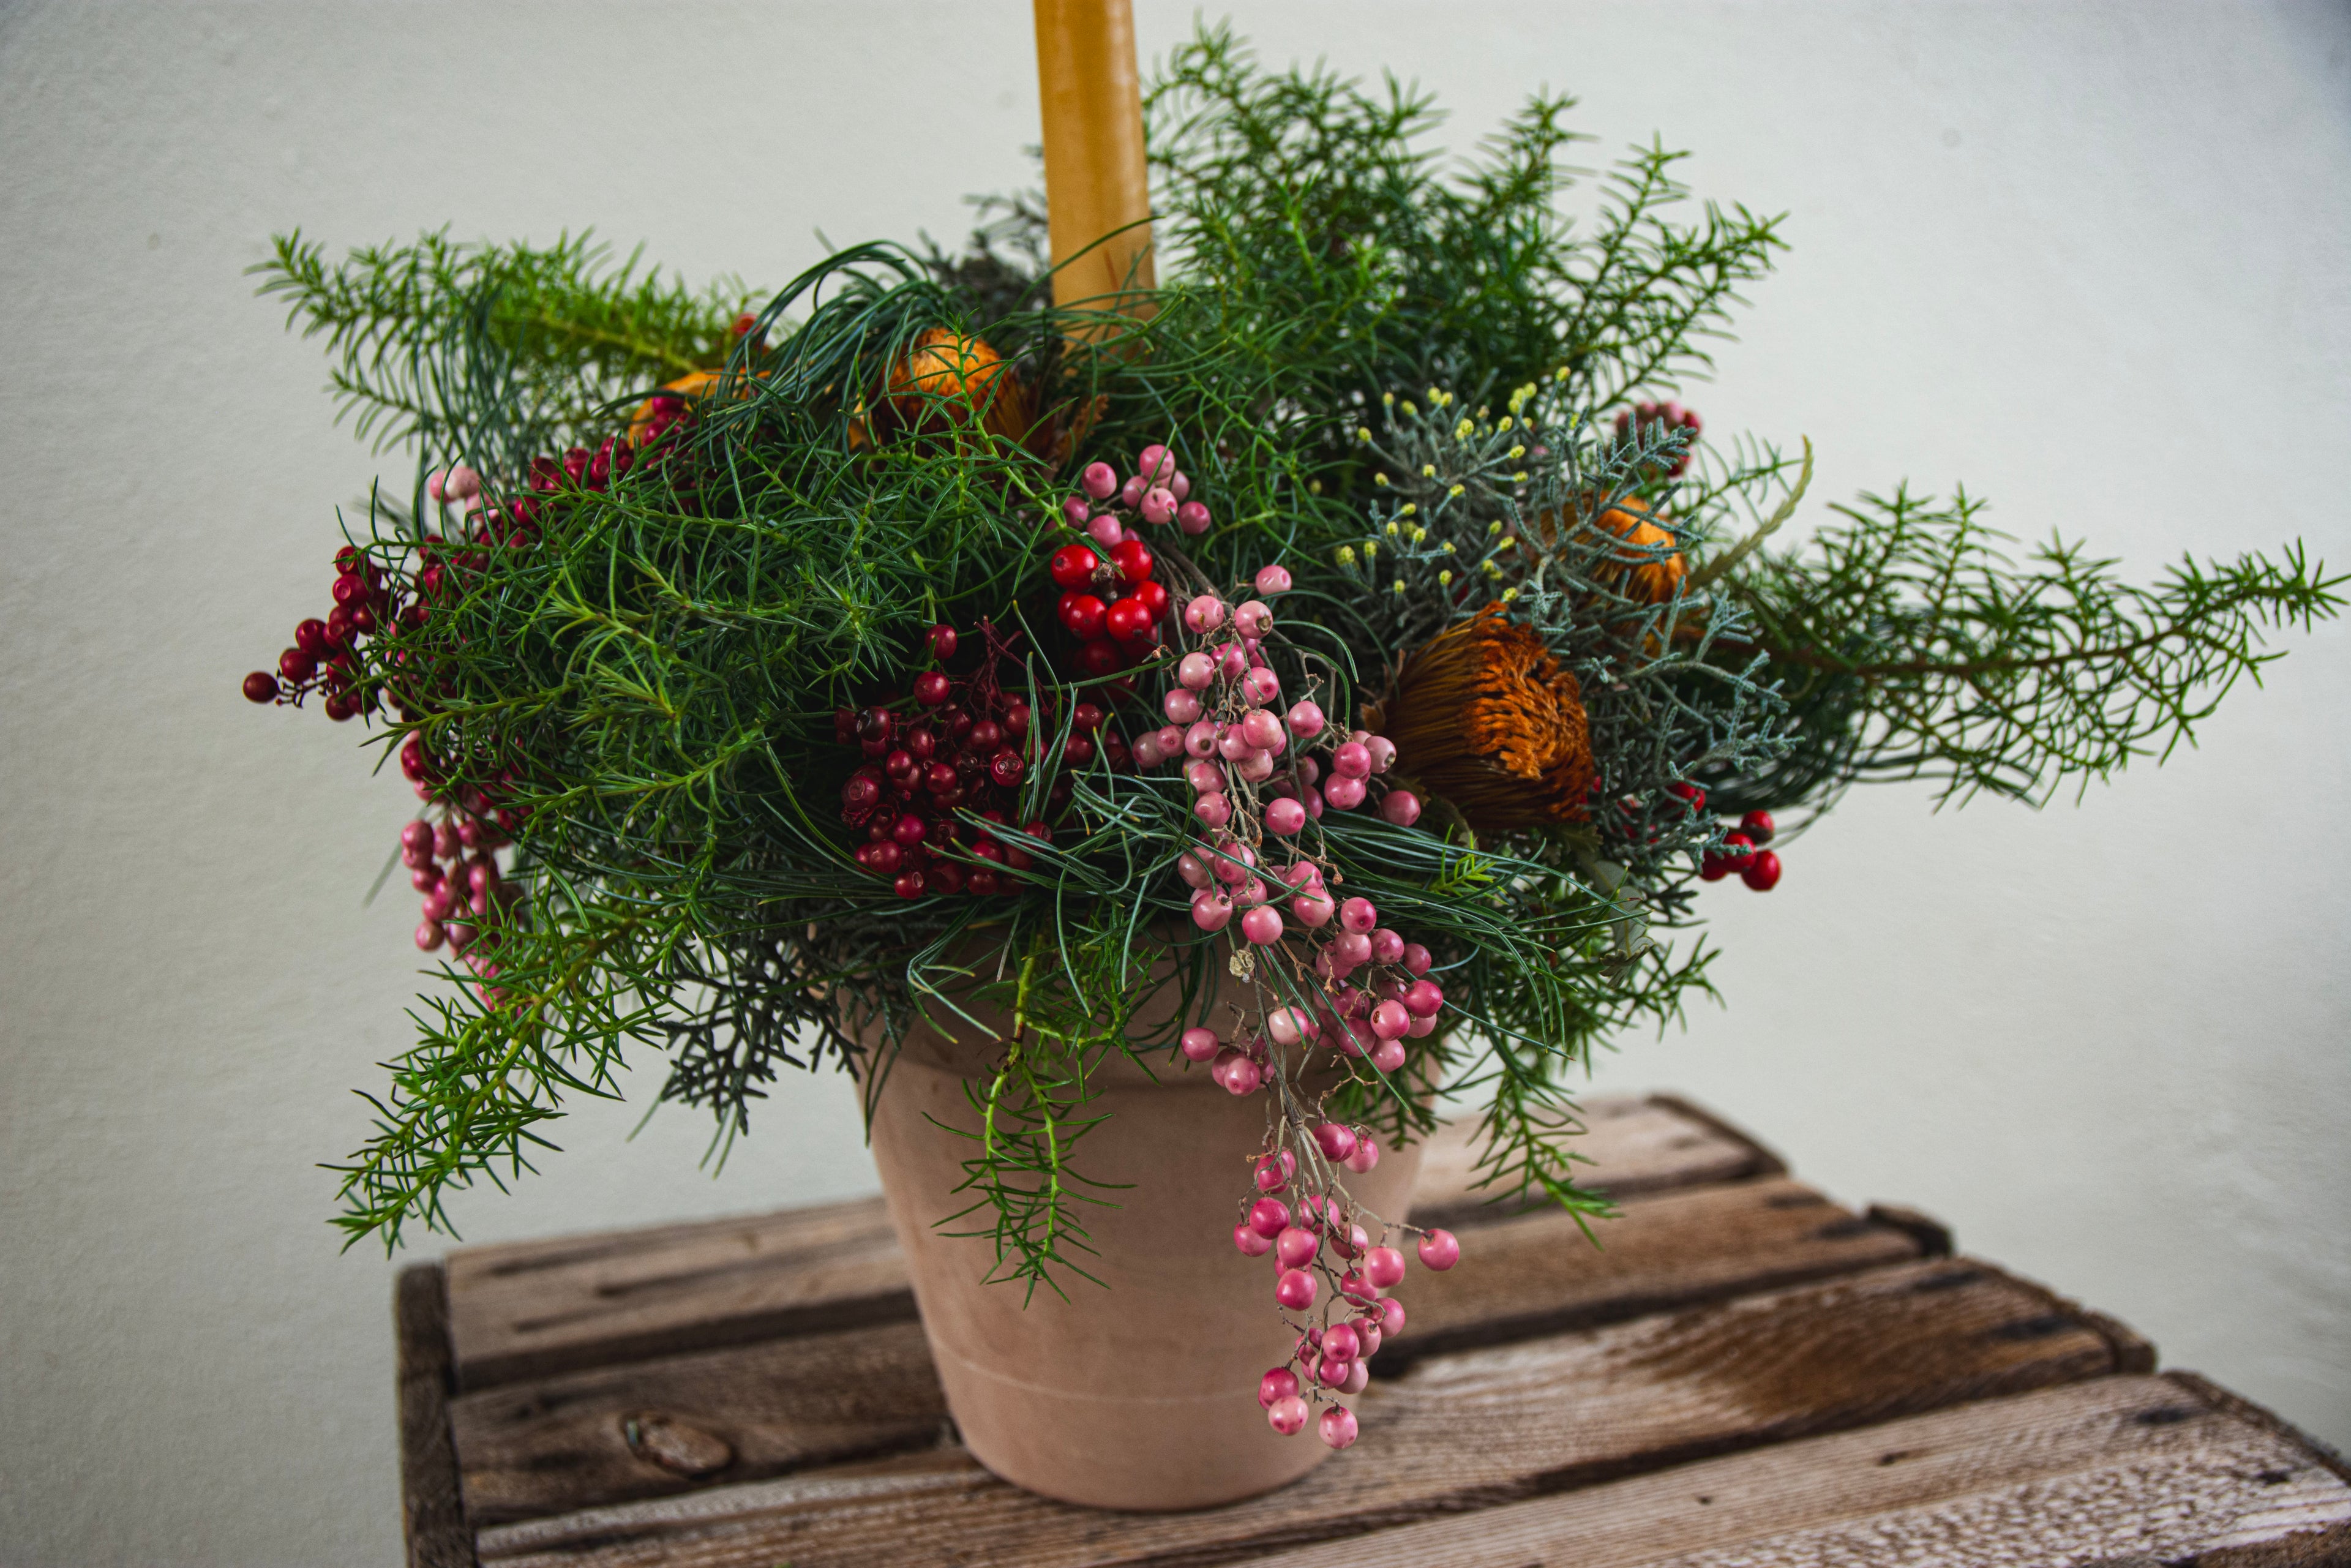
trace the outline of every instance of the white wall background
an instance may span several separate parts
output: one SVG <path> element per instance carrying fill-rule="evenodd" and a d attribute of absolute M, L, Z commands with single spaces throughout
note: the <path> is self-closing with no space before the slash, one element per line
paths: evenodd
<path fill-rule="evenodd" d="M 584 224 L 684 270 L 779 283 L 837 241 L 963 232 L 962 194 L 1025 183 L 1038 115 L 1023 5 L 18 4 L 0 8 L 0 1563 L 359 1565 L 399 1552 L 386 1262 L 333 1249 L 330 1160 L 363 1131 L 350 1089 L 403 1041 L 411 900 L 360 901 L 411 802 L 354 756 L 352 730 L 246 706 L 235 687 L 325 601 L 335 503 L 362 491 L 371 462 L 329 419 L 321 364 L 240 274 L 292 225 L 339 247 L 451 223 L 458 235 L 546 238 Z M 1811 434 L 1823 455 L 1815 496 L 1965 478 L 2017 533 L 2082 532 L 2138 567 L 2303 538 L 2351 565 L 2341 470 L 2351 442 L 2351 13 L 2339 5 L 1749 5 L 1231 0 L 1266 55 L 1414 75 L 1443 94 L 1465 144 L 1539 84 L 1574 89 L 1604 148 L 1656 132 L 1691 148 L 1701 191 L 1792 214 L 1793 253 L 1694 402 L 1715 428 Z M 1965 1245 L 2122 1315 L 2164 1348 L 2339 1444 L 2351 1439 L 2351 1066 L 2345 837 L 2351 629 L 2313 637 L 2208 727 L 2202 749 L 2041 814 L 1996 804 L 1936 816 L 1920 789 L 1861 794 L 1792 852 L 1776 894 L 1713 894 L 1729 1008 L 1606 1065 L 1604 1087 L 1678 1086 L 1762 1133 L 1840 1197 L 1905 1199 L 1949 1218 Z M 872 1186 L 848 1095 L 828 1081 L 768 1117 L 722 1180 L 696 1173 L 702 1127 L 669 1113 L 627 1148 L 628 1109 L 583 1113 L 538 1182 L 461 1205 L 470 1239 L 505 1238 L 843 1197 Z M 1146 54 L 1189 27 L 1188 5 L 1144 4 Z"/>

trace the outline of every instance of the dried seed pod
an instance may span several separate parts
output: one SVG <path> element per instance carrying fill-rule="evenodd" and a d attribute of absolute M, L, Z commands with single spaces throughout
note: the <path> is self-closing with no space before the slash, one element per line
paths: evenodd
<path fill-rule="evenodd" d="M 1489 605 L 1472 619 L 1447 628 L 1405 661 L 1389 698 L 1366 713 L 1366 723 L 1395 743 L 1397 771 L 1456 807 L 1474 829 L 1481 831 L 1583 819 L 1593 769 L 1586 716 L 1578 684 L 1532 630 L 1508 621 L 1498 605 Z"/>

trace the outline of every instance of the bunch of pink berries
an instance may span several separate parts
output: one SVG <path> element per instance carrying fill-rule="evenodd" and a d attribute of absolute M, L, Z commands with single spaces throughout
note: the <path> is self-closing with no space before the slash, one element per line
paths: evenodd
<path fill-rule="evenodd" d="M 1237 1248 L 1249 1257 L 1274 1253 L 1278 1270 L 1274 1295 L 1297 1336 L 1290 1358 L 1262 1376 L 1258 1396 L 1272 1430 L 1288 1437 L 1304 1429 L 1315 1403 L 1326 1406 L 1317 1422 L 1318 1434 L 1332 1448 L 1347 1448 L 1359 1436 L 1356 1416 L 1339 1398 L 1360 1395 L 1370 1383 L 1369 1361 L 1405 1323 L 1403 1303 L 1386 1295 L 1405 1275 L 1405 1257 L 1387 1241 L 1392 1227 L 1332 1195 L 1337 1166 L 1363 1174 L 1375 1166 L 1380 1150 L 1368 1130 L 1327 1121 L 1314 1126 L 1309 1150 L 1310 1181 L 1301 1181 L 1297 1156 L 1286 1147 L 1264 1155 L 1256 1163 L 1257 1197 L 1233 1234 Z M 1425 1267 L 1442 1272 L 1459 1260 L 1458 1242 L 1448 1231 L 1424 1231 L 1416 1249 Z M 1365 1220 L 1381 1226 L 1375 1245 Z M 1294 1212 L 1284 1192 L 1299 1198 Z"/>
<path fill-rule="evenodd" d="M 1407 1040 L 1433 1034 L 1445 1000 L 1427 949 L 1382 925 L 1373 901 L 1335 892 L 1344 878 L 1317 853 L 1323 811 L 1362 807 L 1396 758 L 1392 741 L 1357 730 L 1340 739 L 1311 695 L 1280 709 L 1281 684 L 1264 650 L 1275 620 L 1267 601 L 1292 587 L 1290 572 L 1273 563 L 1249 580 L 1254 597 L 1196 593 L 1182 609 L 1175 684 L 1161 697 L 1166 726 L 1137 737 L 1132 750 L 1139 770 L 1180 761 L 1199 833 L 1177 860 L 1196 928 L 1213 934 L 1238 923 L 1235 974 L 1256 972 L 1245 951 L 1289 966 L 1301 1002 L 1273 1007 L 1228 1042 L 1206 1026 L 1184 1030 L 1178 1048 L 1237 1097 L 1270 1087 L 1278 1103 L 1273 1140 L 1256 1168 L 1259 1193 L 1233 1239 L 1245 1256 L 1280 1253 L 1276 1301 L 1293 1314 L 1324 1302 L 1322 1322 L 1303 1324 L 1291 1364 L 1268 1372 L 1259 1391 L 1273 1428 L 1286 1435 L 1303 1429 L 1312 1400 L 1361 1392 L 1382 1336 L 1402 1329 L 1403 1309 L 1379 1293 L 1403 1277 L 1403 1254 L 1384 1243 L 1390 1227 L 1354 1205 L 1337 1172 L 1368 1173 L 1380 1152 L 1369 1131 L 1327 1121 L 1301 1105 L 1285 1054 L 1327 1044 L 1342 1058 L 1365 1059 L 1383 1075 L 1404 1068 Z M 1412 791 L 1381 783 L 1378 808 L 1387 821 L 1409 828 L 1421 813 Z M 1353 1413 L 1333 1402 L 1319 1420 L 1323 1441 L 1343 1448 L 1357 1436 Z M 1450 1268 L 1458 1246 L 1437 1232 L 1420 1249 L 1431 1268 Z M 1365 1221 L 1378 1225 L 1382 1243 L 1374 1246 Z"/>
<path fill-rule="evenodd" d="M 1203 535 L 1213 523 L 1206 504 L 1189 497 L 1190 479 L 1176 467 L 1173 452 L 1165 444 L 1153 444 L 1138 453 L 1136 472 L 1122 481 L 1108 463 L 1093 462 L 1081 471 L 1080 484 L 1084 495 L 1070 497 L 1063 504 L 1064 516 L 1072 527 L 1083 529 L 1107 549 L 1121 542 L 1117 531 L 1104 532 L 1102 517 L 1089 516 L 1094 507 L 1118 507 L 1139 516 L 1145 522 L 1158 527 L 1173 523 L 1186 535 Z"/>
<path fill-rule="evenodd" d="M 404 824 L 400 836 L 402 862 L 410 869 L 413 887 L 423 895 L 422 920 L 414 934 L 418 949 L 433 953 L 446 944 L 453 955 L 480 972 L 486 962 L 475 946 L 479 926 L 519 898 L 519 891 L 503 880 L 494 851 L 502 839 L 492 825 L 459 810 L 437 825 L 421 818 Z"/>

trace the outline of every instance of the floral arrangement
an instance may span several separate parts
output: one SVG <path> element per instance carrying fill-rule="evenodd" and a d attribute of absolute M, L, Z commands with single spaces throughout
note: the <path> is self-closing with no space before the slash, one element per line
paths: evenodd
<path fill-rule="evenodd" d="M 1051 306 L 1036 202 L 996 202 L 967 255 L 868 245 L 837 256 L 761 303 L 737 284 L 697 291 L 573 238 L 545 248 L 423 239 L 329 260 L 298 235 L 280 241 L 263 286 L 325 341 L 360 434 L 414 455 L 413 484 L 345 520 L 331 601 L 245 695 L 360 723 L 422 802 L 399 836 L 435 970 L 367 1141 L 340 1169 L 350 1239 L 443 1224 L 450 1187 L 520 1174 L 570 1095 L 610 1095 L 625 1050 L 666 1053 L 664 1098 L 712 1112 L 722 1154 L 786 1070 L 866 1062 L 928 1019 L 1013 1019 L 968 1093 L 981 1119 L 966 1185 L 1002 1277 L 1033 1289 L 1082 1272 L 1090 1082 L 1113 1054 L 1213 1077 L 1266 1125 L 1233 1243 L 1279 1266 L 1272 1296 L 1301 1338 L 1259 1392 L 1273 1427 L 1346 1446 L 1370 1354 L 1401 1326 L 1405 1240 L 1429 1270 L 1453 1266 L 1459 1244 L 1357 1205 L 1347 1180 L 1432 1124 L 1437 1092 L 1483 1096 L 1482 1170 L 1494 1189 L 1606 1212 L 1573 1178 L 1572 1076 L 1604 1036 L 1668 1022 L 1708 984 L 1699 895 L 1728 877 L 1769 893 L 1792 841 L 1855 780 L 1916 779 L 2037 803 L 2179 741 L 2266 653 L 2265 630 L 2334 615 L 2339 584 L 2299 554 L 2179 566 L 2148 588 L 2059 538 L 2014 552 L 1974 497 L 1866 496 L 1785 544 L 1813 461 L 1752 437 L 1716 442 L 1675 398 L 1782 243 L 1779 219 L 1687 203 L 1667 151 L 1637 150 L 1598 180 L 1580 226 L 1561 215 L 1568 99 L 1537 99 L 1466 163 L 1437 165 L 1416 149 L 1430 104 L 1314 72 L 1269 73 L 1214 30 L 1175 53 L 1146 97 L 1165 284 L 1116 313 Z M 1174 1023 L 1134 1028 L 1147 1001 L 1172 996 Z"/>

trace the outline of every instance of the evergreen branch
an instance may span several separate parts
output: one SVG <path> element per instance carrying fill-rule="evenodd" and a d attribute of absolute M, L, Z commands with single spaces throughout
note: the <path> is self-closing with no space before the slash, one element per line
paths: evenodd
<path fill-rule="evenodd" d="M 1981 503 L 1961 493 L 1946 506 L 1900 491 L 1837 509 L 1848 523 L 1823 530 L 1809 552 L 1766 558 L 1733 583 L 1757 619 L 1757 639 L 1799 698 L 1831 693 L 1852 710 L 1839 732 L 1856 735 L 1859 748 L 1840 769 L 1851 777 L 1942 779 L 1946 800 L 1985 790 L 2042 802 L 2070 779 L 2084 788 L 2146 754 L 2169 755 L 2234 685 L 2281 654 L 2264 648 L 2267 632 L 2331 619 L 2341 611 L 2345 579 L 2311 565 L 2294 545 L 2278 561 L 2256 553 L 2203 566 L 2187 558 L 2150 588 L 2123 583 L 2112 562 L 2058 538 L 2033 548 L 2021 567 L 2002 549 L 2007 538 L 1980 522 Z"/>
<path fill-rule="evenodd" d="M 263 277 L 257 293 L 287 301 L 288 327 L 299 325 L 305 337 L 322 336 L 337 365 L 329 385 L 363 438 L 378 433 L 377 451 L 436 434 L 435 413 L 444 401 L 434 386 L 433 360 L 463 322 L 478 314 L 486 336 L 566 433 L 592 421 L 594 411 L 622 392 L 714 364 L 725 354 L 727 325 L 742 304 L 740 285 L 720 284 L 698 293 L 641 267 L 641 252 L 612 267 L 610 250 L 588 234 L 563 236 L 547 248 L 455 243 L 444 228 L 410 244 L 356 247 L 340 265 L 328 262 L 323 246 L 294 233 L 275 237 L 271 257 L 249 270 Z"/>

